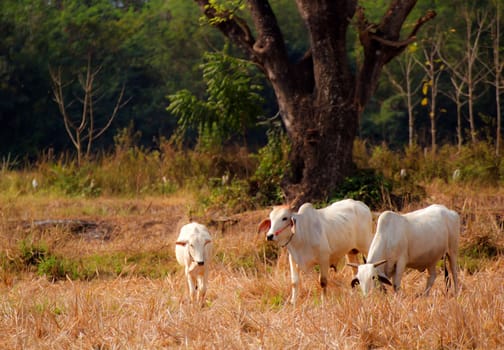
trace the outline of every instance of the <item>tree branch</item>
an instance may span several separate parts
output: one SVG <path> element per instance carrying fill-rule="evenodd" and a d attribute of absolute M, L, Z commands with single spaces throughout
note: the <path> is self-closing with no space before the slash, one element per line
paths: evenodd
<path fill-rule="evenodd" d="M 428 11 L 425 15 L 418 19 L 412 31 L 406 39 L 400 41 L 400 32 L 405 20 L 413 8 L 416 2 L 415 0 L 405 0 L 407 1 L 393 0 L 379 24 L 370 23 L 366 18 L 363 7 L 358 7 L 356 11 L 357 26 L 359 33 L 359 38 L 364 50 L 364 61 L 360 70 L 357 85 L 355 97 L 355 102 L 360 110 L 362 110 L 376 89 L 383 66 L 403 52 L 407 46 L 416 40 L 416 35 L 422 25 L 435 17 L 436 13 L 433 11 Z"/>
<path fill-rule="evenodd" d="M 75 127 L 69 118 L 66 109 L 63 92 L 63 87 L 61 75 L 61 67 L 58 68 L 57 73 L 49 66 L 49 70 L 53 87 L 53 92 L 54 100 L 57 104 L 63 119 L 66 131 L 73 145 L 78 149 L 78 143 L 71 129 L 75 129 Z"/>
<path fill-rule="evenodd" d="M 122 88 L 119 95 L 118 99 L 116 103 L 112 114 L 108 120 L 106 124 L 97 134 L 93 136 L 93 140 L 101 136 L 110 126 L 117 115 L 119 110 L 120 109 L 128 103 L 131 99 L 131 97 L 127 99 L 124 103 L 121 103 L 122 100 L 124 95 L 125 88 L 125 84 L 123 84 Z"/>
<path fill-rule="evenodd" d="M 206 17 L 209 19 L 210 23 L 218 29 L 235 44 L 244 50 L 249 56 L 253 56 L 253 47 L 255 40 L 250 29 L 244 20 L 227 12 L 219 13 L 217 9 L 211 5 L 208 0 L 195 0 Z"/>

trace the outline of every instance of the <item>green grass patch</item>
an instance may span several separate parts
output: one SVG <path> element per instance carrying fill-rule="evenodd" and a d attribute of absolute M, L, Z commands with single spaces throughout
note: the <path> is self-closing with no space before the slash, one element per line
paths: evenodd
<path fill-rule="evenodd" d="M 500 255 L 504 254 L 504 248 L 495 243 L 493 239 L 487 235 L 476 237 L 462 247 L 459 252 L 459 265 L 469 272 L 471 274 L 481 270 L 486 262 L 495 258 Z"/>
<path fill-rule="evenodd" d="M 0 252 L 0 265 L 3 271 L 14 273 L 31 272 L 42 276 L 46 276 L 48 280 L 53 281 L 66 279 L 79 280 L 89 280 L 99 278 L 113 278 L 121 276 L 142 276 L 152 278 L 161 278 L 174 273 L 178 270 L 178 265 L 174 257 L 167 253 L 153 252 L 142 252 L 131 254 L 121 252 L 109 254 L 96 254 L 84 257 L 75 258 L 67 257 L 51 252 L 44 242 L 33 243 L 28 240 L 22 240 L 19 245 L 19 250 L 11 256 Z"/>

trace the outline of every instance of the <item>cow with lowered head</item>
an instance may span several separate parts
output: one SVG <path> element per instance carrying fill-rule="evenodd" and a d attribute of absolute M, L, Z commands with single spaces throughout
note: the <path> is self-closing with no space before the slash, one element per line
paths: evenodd
<path fill-rule="evenodd" d="M 395 291 L 399 290 L 402 276 L 406 268 L 412 268 L 421 271 L 427 270 L 429 274 L 424 294 L 428 294 L 436 278 L 436 266 L 439 260 L 445 257 L 445 276 L 447 287 L 449 282 L 446 263 L 446 257 L 449 261 L 455 292 L 458 290 L 457 259 L 460 230 L 460 218 L 458 214 L 442 205 L 431 205 L 431 206 L 402 215 L 391 211 L 385 211 L 378 218 L 376 233 L 371 244 L 366 264 L 360 265 L 352 263 L 348 264 L 357 269 L 357 273 L 351 282 L 353 288 L 358 283 L 364 295 L 369 294 L 376 284 L 381 285 L 385 283 L 393 286 Z M 392 278 L 392 282 L 388 279 Z"/>

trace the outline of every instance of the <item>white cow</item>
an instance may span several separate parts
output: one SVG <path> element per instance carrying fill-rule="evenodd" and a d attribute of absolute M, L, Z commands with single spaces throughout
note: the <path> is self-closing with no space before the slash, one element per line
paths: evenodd
<path fill-rule="evenodd" d="M 321 209 L 316 209 L 309 203 L 302 204 L 297 214 L 287 206 L 278 206 L 273 208 L 268 218 L 259 223 L 258 232 L 267 231 L 267 239 L 275 241 L 282 247 L 286 247 L 289 253 L 289 258 L 292 286 L 291 304 L 295 304 L 297 298 L 299 281 L 299 269 L 306 271 L 311 267 L 318 264 L 320 268 L 319 282 L 322 289 L 322 300 L 326 293 L 328 271 L 330 267 L 336 267 L 340 259 L 346 254 L 348 261 L 357 263 L 357 253 L 367 254 L 372 237 L 372 215 L 370 210 L 364 203 L 350 199 L 340 201 Z"/>
<path fill-rule="evenodd" d="M 192 300 L 193 304 L 195 300 L 201 304 L 203 304 L 207 288 L 207 283 L 212 251 L 212 240 L 209 231 L 204 225 L 194 222 L 182 226 L 175 247 L 176 258 L 179 264 L 185 267 L 185 273 L 187 280 L 191 302 Z"/>
<path fill-rule="evenodd" d="M 458 289 L 457 268 L 457 259 L 460 228 L 460 218 L 458 214 L 442 205 L 433 205 L 403 215 L 389 211 L 385 211 L 378 217 L 377 230 L 371 245 L 366 263 L 362 265 L 348 264 L 353 267 L 358 267 L 357 273 L 352 282 L 352 287 L 359 283 L 364 295 L 367 295 L 378 281 L 392 285 L 388 278 L 392 278 L 394 290 L 399 291 L 402 275 L 406 268 L 412 268 L 422 271 L 427 269 L 429 274 L 424 294 L 428 294 L 436 277 L 436 265 L 444 256 L 445 260 L 445 275 L 447 286 L 449 282 L 446 264 L 446 255 L 448 257 L 453 278 L 455 293 Z"/>

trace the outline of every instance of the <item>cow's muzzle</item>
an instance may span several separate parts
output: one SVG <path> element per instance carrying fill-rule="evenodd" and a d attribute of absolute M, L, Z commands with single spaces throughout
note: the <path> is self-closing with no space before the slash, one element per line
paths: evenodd
<path fill-rule="evenodd" d="M 204 261 L 199 261 L 196 263 L 200 266 L 203 266 L 204 265 Z"/>
<path fill-rule="evenodd" d="M 269 241 L 273 241 L 274 235 L 275 234 L 268 234 L 267 237 L 268 242 Z"/>

